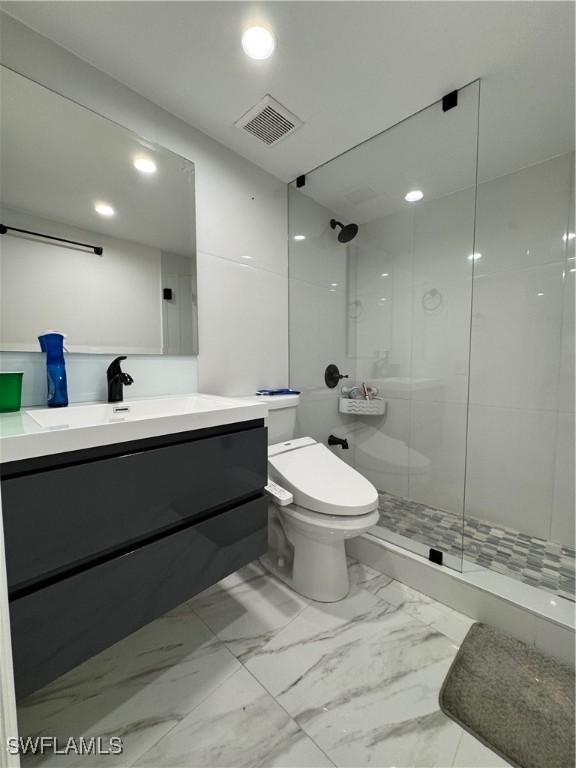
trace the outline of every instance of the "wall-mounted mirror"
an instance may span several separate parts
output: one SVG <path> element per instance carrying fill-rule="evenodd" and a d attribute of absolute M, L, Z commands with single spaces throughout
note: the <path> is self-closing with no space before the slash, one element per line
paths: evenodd
<path fill-rule="evenodd" d="M 79 353 L 192 355 L 197 353 L 197 321 L 194 164 L 22 76 L 2 67 L 0 71 L 2 91 L 0 153 L 0 351 L 39 351 L 37 336 L 49 329 L 66 333 L 68 350 Z"/>

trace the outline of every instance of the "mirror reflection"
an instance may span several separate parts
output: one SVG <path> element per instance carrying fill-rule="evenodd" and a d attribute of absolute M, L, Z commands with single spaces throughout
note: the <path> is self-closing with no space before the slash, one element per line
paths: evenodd
<path fill-rule="evenodd" d="M 197 307 L 193 163 L 9 70 L 2 67 L 0 233 L 0 350 L 5 351 L 39 351 L 38 336 L 50 329 L 65 333 L 69 352 L 94 353 L 191 355 L 197 353 Z"/>

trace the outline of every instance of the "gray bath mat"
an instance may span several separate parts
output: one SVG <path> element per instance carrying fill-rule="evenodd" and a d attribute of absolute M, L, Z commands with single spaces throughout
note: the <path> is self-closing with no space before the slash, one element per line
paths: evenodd
<path fill-rule="evenodd" d="M 440 706 L 443 712 L 510 763 L 521 768 L 575 768 L 574 726 L 575 720 L 574 669 L 485 624 L 477 623 L 471 627 L 450 669 L 440 693 Z"/>

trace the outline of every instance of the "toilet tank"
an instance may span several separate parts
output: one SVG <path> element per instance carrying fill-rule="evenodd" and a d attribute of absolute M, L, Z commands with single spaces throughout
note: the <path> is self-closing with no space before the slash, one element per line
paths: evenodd
<path fill-rule="evenodd" d="M 268 444 L 271 445 L 288 440 L 292 439 L 295 433 L 296 419 L 296 409 L 300 401 L 300 395 L 279 395 L 275 396 L 262 396 L 257 399 L 261 400 L 265 400 L 269 408 L 268 419 Z"/>

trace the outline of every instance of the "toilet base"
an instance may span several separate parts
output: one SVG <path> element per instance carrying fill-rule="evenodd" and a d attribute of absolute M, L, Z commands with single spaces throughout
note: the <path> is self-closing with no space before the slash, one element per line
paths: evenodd
<path fill-rule="evenodd" d="M 376 509 L 365 515 L 349 517 L 332 516 L 315 513 L 295 505 L 279 508 L 271 502 L 269 508 L 268 543 L 268 553 L 261 558 L 262 565 L 291 588 L 303 596 L 316 601 L 330 603 L 344 599 L 349 593 L 350 585 L 345 548 L 345 541 L 364 533 L 377 523 L 379 514 Z"/>
<path fill-rule="evenodd" d="M 265 568 L 301 595 L 319 602 L 335 602 L 346 597 L 350 589 L 345 551 L 344 536 L 326 535 L 310 535 L 309 527 L 305 525 L 298 525 L 284 517 L 274 504 L 269 504 L 268 551 L 260 560 Z"/>
<path fill-rule="evenodd" d="M 348 595 L 350 587 L 344 544 L 342 540 L 341 545 L 343 563 L 338 552 L 333 563 L 338 566 L 331 569 L 332 579 L 326 578 L 329 569 L 323 568 L 323 573 L 302 573 L 299 578 L 293 579 L 293 565 L 288 567 L 284 563 L 280 564 L 274 562 L 275 558 L 270 552 L 260 557 L 260 563 L 265 569 L 292 589 L 304 597 L 319 602 L 336 602 L 343 599 Z"/>

